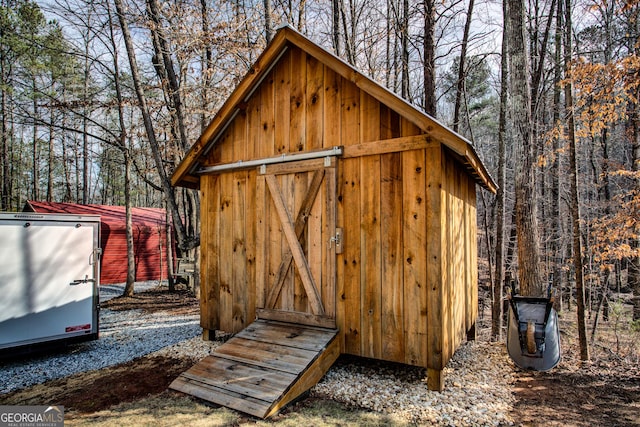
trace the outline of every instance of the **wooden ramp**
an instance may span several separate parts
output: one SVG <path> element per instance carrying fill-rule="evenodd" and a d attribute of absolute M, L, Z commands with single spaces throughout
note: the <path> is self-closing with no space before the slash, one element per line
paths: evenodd
<path fill-rule="evenodd" d="M 337 330 L 306 326 L 273 321 L 257 320 L 218 348 L 210 355 L 182 374 L 171 383 L 170 388 L 230 408 L 261 418 L 266 418 L 277 413 L 280 409 L 316 384 L 328 370 L 340 354 L 339 344 L 336 338 Z"/>

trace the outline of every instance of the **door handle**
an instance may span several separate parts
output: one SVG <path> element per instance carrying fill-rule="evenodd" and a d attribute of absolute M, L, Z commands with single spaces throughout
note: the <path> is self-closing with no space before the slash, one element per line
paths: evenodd
<path fill-rule="evenodd" d="M 95 279 L 91 278 L 88 277 L 88 275 L 83 279 L 78 279 L 74 280 L 69 284 L 72 286 L 73 286 L 86 283 L 95 283 L 96 281 Z"/>

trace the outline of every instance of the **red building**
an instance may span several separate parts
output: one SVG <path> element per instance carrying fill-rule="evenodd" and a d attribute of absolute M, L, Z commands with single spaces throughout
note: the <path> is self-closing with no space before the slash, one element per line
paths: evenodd
<path fill-rule="evenodd" d="M 125 206 L 89 205 L 84 205 L 69 203 L 58 203 L 31 201 L 27 201 L 23 210 L 27 212 L 44 213 L 61 213 L 83 215 L 89 214 L 100 215 L 101 241 L 100 245 L 102 249 L 100 283 L 105 284 L 121 283 L 126 282 L 127 270 L 127 252 L 125 210 Z M 136 281 L 157 280 L 167 279 L 168 275 L 166 230 L 167 226 L 165 210 L 156 208 L 132 208 L 132 216 L 136 273 Z"/>

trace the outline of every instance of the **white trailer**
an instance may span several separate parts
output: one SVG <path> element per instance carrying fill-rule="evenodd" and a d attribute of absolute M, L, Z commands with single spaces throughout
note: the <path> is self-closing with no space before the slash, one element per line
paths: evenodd
<path fill-rule="evenodd" d="M 98 338 L 99 284 L 99 237 L 100 217 L 96 215 L 76 215 L 21 213 L 0 213 L 0 352 L 13 354 L 46 343 L 84 341 Z"/>

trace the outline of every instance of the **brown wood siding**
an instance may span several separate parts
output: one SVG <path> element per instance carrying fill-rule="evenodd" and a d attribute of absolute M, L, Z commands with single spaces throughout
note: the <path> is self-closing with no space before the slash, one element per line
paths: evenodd
<path fill-rule="evenodd" d="M 439 369 L 443 368 L 477 317 L 477 286 L 475 184 L 462 167 L 445 152 L 437 140 L 428 139 L 427 148 L 339 159 L 337 185 L 337 226 L 343 229 L 343 253 L 337 256 L 335 295 L 324 295 L 322 284 L 330 272 L 321 271 L 319 287 L 324 302 L 335 297 L 335 312 L 341 352 Z M 290 48 L 247 101 L 244 110 L 237 115 L 208 157 L 206 164 L 226 163 L 336 146 L 346 146 L 387 139 L 424 134 L 422 130 L 297 48 Z M 255 268 L 257 248 L 280 253 L 286 245 L 284 236 L 266 241 L 258 240 L 256 229 L 264 218 L 270 218 L 271 229 L 281 229 L 275 215 L 265 215 L 265 211 L 274 207 L 257 196 L 265 191 L 253 170 L 202 176 L 202 327 L 237 332 L 254 320 L 256 308 L 264 306 L 265 290 L 256 287 L 256 277 L 275 276 L 279 266 L 275 264 Z M 308 234 L 302 238 L 312 271 L 321 265 L 331 233 L 318 204 L 310 214 Z M 281 296 L 280 308 L 294 307 L 300 311 L 309 307 L 299 277 L 292 274 L 291 294 Z M 279 183 L 283 192 L 299 187 L 292 181 L 309 179 L 307 174 L 295 174 Z M 297 211 L 302 194 L 291 197 L 290 211 Z"/>
<path fill-rule="evenodd" d="M 477 236 L 476 226 L 475 187 L 463 167 L 444 151 L 443 156 L 444 192 L 444 241 L 446 245 L 443 252 L 443 268 L 446 272 L 443 276 L 442 318 L 443 322 L 442 334 L 443 340 L 443 360 L 445 364 L 465 338 L 465 334 L 476 321 L 477 313 L 477 256 L 475 240 Z"/>

